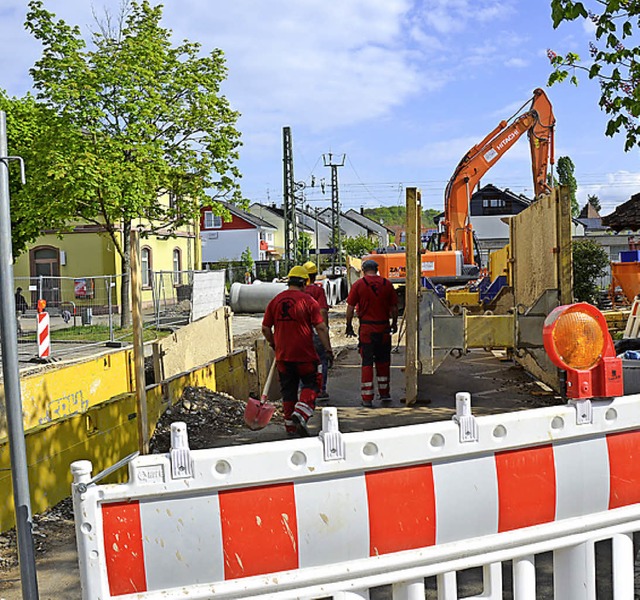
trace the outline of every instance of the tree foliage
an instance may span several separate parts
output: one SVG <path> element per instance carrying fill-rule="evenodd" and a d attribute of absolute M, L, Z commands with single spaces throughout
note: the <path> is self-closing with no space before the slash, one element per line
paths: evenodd
<path fill-rule="evenodd" d="M 361 257 L 369 253 L 379 246 L 378 242 L 370 239 L 366 236 L 361 234 L 353 237 L 345 237 L 342 241 L 344 251 L 347 255 L 355 257 Z"/>
<path fill-rule="evenodd" d="M 371 219 L 388 227 L 396 225 L 401 226 L 406 225 L 406 206 L 395 205 L 397 206 L 386 206 L 374 208 L 364 208 L 364 215 Z M 434 217 L 438 215 L 440 211 L 433 209 L 424 209 L 422 216 L 422 224 L 427 227 L 431 228 L 435 227 L 434 221 Z"/>
<path fill-rule="evenodd" d="M 250 247 L 247 246 L 241 254 L 240 261 L 243 266 L 245 271 L 251 273 L 253 269 L 254 263 L 253 256 Z"/>
<path fill-rule="evenodd" d="M 312 239 L 310 234 L 306 232 L 299 232 L 297 241 L 296 258 L 296 263 L 301 264 L 309 260 L 311 245 L 312 247 Z"/>
<path fill-rule="evenodd" d="M 640 64 L 637 60 L 640 48 L 634 45 L 634 38 L 640 12 L 640 5 L 634 0 L 592 0 L 593 9 L 587 8 L 583 2 L 571 0 L 551 0 L 553 25 L 556 29 L 562 22 L 580 19 L 591 21 L 595 25 L 594 41 L 589 43 L 589 62 L 583 62 L 579 54 L 570 52 L 562 56 L 549 49 L 547 53 L 553 69 L 548 81 L 549 85 L 569 79 L 574 85 L 578 83 L 577 71 L 584 71 L 589 78 L 599 81 L 601 92 L 599 106 L 610 116 L 605 133 L 611 137 L 623 130 L 625 134 L 625 151 L 638 145 L 640 138 L 640 127 L 638 121 L 640 114 Z"/>
<path fill-rule="evenodd" d="M 575 167 L 569 156 L 564 156 L 558 158 L 556 173 L 557 173 L 558 183 L 568 187 L 570 192 L 571 206 L 571 212 L 574 217 L 578 216 L 580 211 L 576 195 L 577 189 L 577 182 L 574 175 Z"/>
<path fill-rule="evenodd" d="M 61 118 L 51 109 L 37 102 L 33 96 L 28 95 L 23 98 L 10 98 L 0 89 L 0 109 L 6 113 L 7 125 L 7 142 L 9 154 L 21 157 L 25 162 L 26 184 L 22 185 L 18 163 L 13 160 L 10 164 L 9 186 L 11 202 L 12 251 L 15 258 L 26 250 L 28 244 L 35 241 L 42 233 L 43 229 L 61 230 L 74 210 L 74 203 L 67 198 L 50 197 L 47 193 L 47 182 L 51 159 L 65 152 L 73 135 L 66 125 L 65 120 Z"/>
<path fill-rule="evenodd" d="M 588 203 L 591 204 L 596 211 L 600 212 L 601 208 L 601 204 L 598 196 L 596 195 L 588 195 L 587 200 Z"/>
<path fill-rule="evenodd" d="M 573 253 L 573 286 L 574 298 L 578 301 L 585 301 L 596 304 L 598 287 L 597 280 L 605 274 L 610 261 L 606 251 L 601 245 L 594 241 L 589 239 L 583 239 L 579 240 L 575 240 L 572 245 Z"/>
<path fill-rule="evenodd" d="M 129 233 L 135 220 L 142 219 L 148 230 L 171 234 L 179 226 L 193 222 L 202 204 L 212 204 L 205 191 L 212 188 L 215 197 L 224 196 L 239 200 L 237 159 L 240 140 L 235 125 L 238 115 L 220 92 L 220 85 L 227 75 L 223 54 L 218 48 L 204 55 L 199 44 L 186 41 L 175 47 L 171 45 L 171 32 L 160 26 L 162 6 L 153 6 L 146 0 L 123 5 L 122 12 L 115 18 L 108 15 L 92 34 L 92 43 L 89 50 L 77 26 L 70 26 L 45 9 L 41 0 L 30 0 L 26 27 L 43 45 L 42 56 L 31 70 L 38 101 L 61 119 L 66 128 L 65 147 L 51 147 L 46 167 L 32 172 L 41 198 L 51 199 L 73 208 L 67 215 L 103 226 L 122 258 L 123 284 L 123 325 L 128 321 L 128 308 Z"/>

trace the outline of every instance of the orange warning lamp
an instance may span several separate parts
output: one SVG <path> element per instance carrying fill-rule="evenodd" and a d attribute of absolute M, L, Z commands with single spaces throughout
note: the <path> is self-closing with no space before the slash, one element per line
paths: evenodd
<path fill-rule="evenodd" d="M 559 306 L 546 317 L 543 329 L 543 339 L 545 350 L 554 364 L 558 367 L 565 370 L 567 375 L 566 388 L 566 396 L 571 399 L 583 399 L 595 397 L 609 397 L 623 395 L 622 360 L 616 357 L 615 349 L 604 316 L 594 305 L 583 302 L 570 305 Z"/>
<path fill-rule="evenodd" d="M 47 303 L 45 299 L 39 299 L 37 302 L 37 312 L 40 313 L 44 312 L 44 310 L 46 307 Z"/>

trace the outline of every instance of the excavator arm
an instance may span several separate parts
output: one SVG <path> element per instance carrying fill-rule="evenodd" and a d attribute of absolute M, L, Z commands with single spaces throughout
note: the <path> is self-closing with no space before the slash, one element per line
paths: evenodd
<path fill-rule="evenodd" d="M 534 90 L 532 102 L 528 111 L 512 118 L 511 122 L 503 121 L 478 144 L 469 150 L 457 166 L 445 190 L 444 204 L 445 208 L 443 235 L 441 241 L 443 250 L 462 250 L 464 264 L 475 264 L 474 257 L 473 232 L 470 221 L 470 199 L 474 189 L 483 175 L 512 147 L 523 134 L 527 132 L 530 144 L 535 197 L 551 191 L 547 181 L 547 172 L 550 164 L 554 164 L 554 140 L 553 136 L 555 121 L 550 101 L 543 90 L 539 88 Z"/>

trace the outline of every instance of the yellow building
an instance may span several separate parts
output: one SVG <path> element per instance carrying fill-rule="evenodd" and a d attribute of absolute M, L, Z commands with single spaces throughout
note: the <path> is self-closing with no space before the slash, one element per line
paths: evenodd
<path fill-rule="evenodd" d="M 49 307 L 63 309 L 73 305 L 80 306 L 107 307 L 108 302 L 119 305 L 122 269 L 121 257 L 108 233 L 100 226 L 93 224 L 78 224 L 70 227 L 69 232 L 60 235 L 52 231 L 46 231 L 15 261 L 14 272 L 16 287 L 22 287 L 22 292 L 31 308 L 35 308 L 40 295 L 46 300 Z M 198 222 L 175 231 L 161 230 L 140 238 L 143 293 L 143 305 L 151 306 L 153 302 L 154 275 L 160 271 L 174 273 L 169 279 L 171 285 L 177 287 L 188 282 L 181 272 L 200 268 L 201 258 Z M 134 226 L 140 226 L 142 231 L 150 229 L 141 222 L 134 222 Z M 118 233 L 122 244 L 122 232 Z"/>

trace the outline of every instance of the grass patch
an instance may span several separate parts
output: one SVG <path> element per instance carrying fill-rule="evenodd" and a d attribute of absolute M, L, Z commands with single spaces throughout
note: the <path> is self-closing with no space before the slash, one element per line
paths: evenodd
<path fill-rule="evenodd" d="M 85 325 L 65 328 L 51 331 L 51 337 L 52 341 L 69 341 L 100 342 L 109 340 L 109 327 L 104 325 Z M 165 330 L 158 330 L 153 327 L 143 329 L 143 341 L 151 341 L 165 337 L 171 333 Z M 133 343 L 133 331 L 132 327 L 121 329 L 114 326 L 114 339 L 128 343 Z"/>

